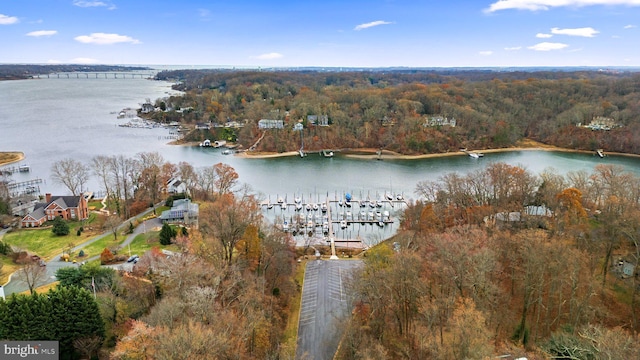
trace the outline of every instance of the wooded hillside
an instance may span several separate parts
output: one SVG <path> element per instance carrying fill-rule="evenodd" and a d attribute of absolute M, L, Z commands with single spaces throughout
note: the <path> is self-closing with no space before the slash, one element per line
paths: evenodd
<path fill-rule="evenodd" d="M 456 151 L 460 148 L 497 148 L 513 146 L 518 140 L 526 137 L 545 143 L 573 149 L 592 150 L 600 148 L 613 152 L 640 153 L 638 138 L 640 124 L 640 75 L 632 72 L 607 72 L 587 71 L 565 72 L 424 71 L 318 72 L 307 71 L 267 72 L 194 70 L 188 71 L 161 72 L 157 78 L 180 81 L 176 88 L 186 91 L 186 95 L 158 100 L 158 106 L 170 110 L 153 114 L 159 121 L 208 122 L 222 126 L 232 121 L 246 126 L 234 132 L 238 142 L 248 149 L 262 133 L 257 124 L 259 119 L 284 120 L 284 129 L 268 130 L 257 150 L 282 152 L 299 149 L 301 143 L 300 134 L 292 129 L 297 122 L 302 123 L 305 149 L 316 150 L 327 148 L 382 148 L 405 154 L 417 154 Z M 598 118 L 607 119 L 616 125 L 609 130 L 592 130 L 583 126 Z M 189 135 L 189 140 L 222 137 L 220 128 L 209 131 L 202 130 Z M 433 117 L 455 119 L 457 126 L 425 125 Z M 328 126 L 312 125 L 307 115 L 328 116 Z"/>

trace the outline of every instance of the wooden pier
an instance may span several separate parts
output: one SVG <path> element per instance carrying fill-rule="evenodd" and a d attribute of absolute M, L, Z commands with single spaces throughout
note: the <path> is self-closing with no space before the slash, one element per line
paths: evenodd
<path fill-rule="evenodd" d="M 7 189 L 12 196 L 23 194 L 36 194 L 40 193 L 40 189 L 39 185 L 43 183 L 43 180 L 39 178 L 20 182 L 10 182 L 6 183 Z"/>

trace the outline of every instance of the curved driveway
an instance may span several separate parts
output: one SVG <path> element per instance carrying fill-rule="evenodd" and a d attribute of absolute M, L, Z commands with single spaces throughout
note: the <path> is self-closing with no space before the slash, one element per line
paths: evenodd
<path fill-rule="evenodd" d="M 36 287 L 42 286 L 56 281 L 55 275 L 58 269 L 70 266 L 78 266 L 70 262 L 59 261 L 62 254 L 58 254 L 46 263 L 46 274 L 41 281 L 37 282 Z M 27 284 L 22 278 L 22 273 L 18 270 L 11 275 L 8 283 L 3 286 L 6 297 L 13 293 L 19 293 L 28 290 Z M 161 226 L 161 221 L 157 218 L 153 218 L 145 221 L 137 226 L 132 234 L 128 235 L 122 245 L 123 248 L 130 244 L 136 236 L 146 230 L 150 230 L 157 226 Z M 76 252 L 106 236 L 112 236 L 112 232 L 105 232 L 73 248 L 72 251 Z M 125 221 L 120 225 L 119 229 L 129 225 L 129 221 L 141 218 L 147 215 L 153 209 L 151 209 L 135 217 Z M 112 267 L 119 269 L 130 269 L 131 264 L 124 263 L 125 264 L 108 265 Z M 100 256 L 94 256 L 86 260 L 89 261 L 96 260 Z M 4 233 L 0 231 L 0 236 Z"/>

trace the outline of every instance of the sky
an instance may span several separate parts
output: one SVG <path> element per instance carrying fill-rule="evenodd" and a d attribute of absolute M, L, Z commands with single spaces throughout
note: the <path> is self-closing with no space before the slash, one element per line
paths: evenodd
<path fill-rule="evenodd" d="M 175 65 L 226 67 L 476 67 L 593 66 L 597 67 L 640 66 L 640 0 L 299 0 L 208 0 L 0 0 L 0 63 Z"/>

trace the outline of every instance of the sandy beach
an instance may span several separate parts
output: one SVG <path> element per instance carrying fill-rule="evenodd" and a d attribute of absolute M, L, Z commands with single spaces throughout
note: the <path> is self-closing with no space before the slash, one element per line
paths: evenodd
<path fill-rule="evenodd" d="M 341 154 L 346 157 L 367 160 L 379 159 L 384 160 L 408 160 L 434 158 L 450 156 L 464 156 L 467 154 L 462 151 L 456 151 L 444 153 L 423 154 L 415 155 L 405 155 L 386 150 L 383 150 L 379 156 L 376 149 L 368 148 L 361 149 L 349 149 L 335 150 L 333 151 Z M 467 149 L 470 151 L 478 153 L 493 153 L 519 151 L 546 151 L 567 152 L 593 154 L 593 151 L 562 148 L 537 142 L 529 139 L 526 139 L 519 142 L 517 146 L 505 148 L 489 149 Z M 294 151 L 279 153 L 251 152 L 241 152 L 234 155 L 244 158 L 252 158 L 257 159 L 282 157 L 299 156 L 299 152 Z M 640 155 L 620 153 L 606 152 L 606 154 L 635 157 L 640 157 Z"/>
<path fill-rule="evenodd" d="M 0 166 L 5 165 L 6 165 L 24 160 L 25 156 L 23 152 L 0 152 Z"/>

